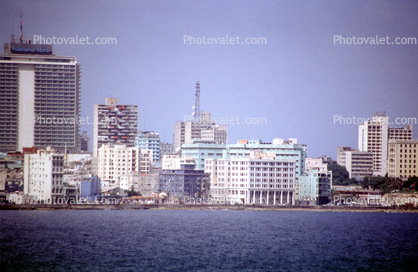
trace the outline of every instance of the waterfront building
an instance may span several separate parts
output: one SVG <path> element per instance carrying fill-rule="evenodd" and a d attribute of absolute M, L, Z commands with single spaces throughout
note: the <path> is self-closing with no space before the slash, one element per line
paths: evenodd
<path fill-rule="evenodd" d="M 25 154 L 24 165 L 24 194 L 26 200 L 37 202 L 52 203 L 56 203 L 57 200 L 63 197 L 65 193 L 63 181 L 64 167 L 64 155 L 57 153 L 58 151 L 48 147 L 46 150 L 39 150 L 34 154 Z"/>
<path fill-rule="evenodd" d="M 81 69 L 75 57 L 53 55 L 52 45 L 26 43 L 22 40 L 16 42 L 12 36 L 11 42 L 5 44 L 4 54 L 0 54 L 0 108 L 0 152 L 22 151 L 24 147 L 30 147 L 34 146 L 45 149 L 49 145 L 62 152 L 75 153 L 78 149 L 80 101 L 80 87 Z"/>
<path fill-rule="evenodd" d="M 159 161 L 160 159 L 160 136 L 159 134 L 152 131 L 138 131 L 138 133 L 136 137 L 135 138 L 135 147 L 138 147 L 142 149 L 151 149 L 153 152 L 153 161 Z"/>
<path fill-rule="evenodd" d="M 329 203 L 331 199 L 332 177 L 332 171 L 324 171 L 320 169 L 316 168 L 311 168 L 310 170 L 300 176 L 299 177 L 299 181 L 297 185 L 297 199 L 300 204 L 310 204 L 323 205 Z"/>
<path fill-rule="evenodd" d="M 135 138 L 137 134 L 138 120 L 138 105 L 133 105 L 119 104 L 118 98 L 106 98 L 106 104 L 94 104 L 94 133 L 93 152 L 93 156 L 98 156 L 98 149 L 104 144 L 110 143 L 123 144 L 129 147 L 135 147 Z"/>
<path fill-rule="evenodd" d="M 342 166 L 344 166 L 349 173 L 349 178 L 355 178 L 360 179 L 366 177 L 373 176 L 373 152 L 360 151 L 357 149 L 353 149 L 350 147 L 337 147 L 337 163 Z"/>
<path fill-rule="evenodd" d="M 96 197 L 101 195 L 100 179 L 97 177 L 90 177 L 85 179 L 80 182 L 80 198 L 88 201 L 91 202 L 96 200 Z"/>
<path fill-rule="evenodd" d="M 205 173 L 204 170 L 196 170 L 194 165 L 188 164 L 182 164 L 180 169 L 167 169 L 163 170 L 159 175 L 159 191 L 165 193 L 171 197 L 182 198 L 182 197 L 199 198 L 208 198 L 210 190 L 210 179 L 209 174 Z"/>
<path fill-rule="evenodd" d="M 135 147 L 127 147 L 126 145 L 118 144 L 112 144 L 108 143 L 101 146 L 98 151 L 98 177 L 102 180 L 110 180 L 110 186 L 115 186 L 120 184 L 120 178 L 133 172 L 137 172 L 141 174 L 148 174 L 152 167 L 152 150 L 146 149 L 142 149 Z"/>
<path fill-rule="evenodd" d="M 205 169 L 205 160 L 211 158 L 216 159 L 245 158 L 250 156 L 250 152 L 256 150 L 275 153 L 275 159 L 292 160 L 296 161 L 296 177 L 305 172 L 305 162 L 307 149 L 306 145 L 298 143 L 296 138 L 291 138 L 288 140 L 277 138 L 271 143 L 264 143 L 260 140 L 238 140 L 236 144 L 227 144 L 223 145 L 212 141 L 204 141 L 194 140 L 192 144 L 182 144 L 182 156 L 189 156 L 195 159 L 196 163 L 196 169 Z"/>
<path fill-rule="evenodd" d="M 414 176 L 418 176 L 418 165 L 417 160 L 418 140 L 389 140 L 388 149 L 388 177 L 398 178 L 402 178 L 406 179 Z"/>
<path fill-rule="evenodd" d="M 210 158 L 206 159 L 205 173 L 210 174 L 210 179 L 211 197 L 215 203 L 228 203 L 274 205 L 283 204 L 295 204 L 296 170 L 297 165 L 296 160 L 290 159 L 277 159 L 274 152 L 265 153 L 261 151 L 250 151 L 250 156 L 248 157 L 221 159 Z"/>

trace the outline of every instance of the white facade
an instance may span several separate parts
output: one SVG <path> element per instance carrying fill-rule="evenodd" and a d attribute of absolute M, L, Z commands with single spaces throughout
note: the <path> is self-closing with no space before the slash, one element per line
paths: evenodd
<path fill-rule="evenodd" d="M 143 150 L 135 147 L 126 147 L 125 145 L 105 144 L 98 149 L 98 177 L 102 180 L 110 180 L 110 186 L 119 185 L 121 177 L 136 172 L 143 174 L 148 174 L 152 166 L 152 150 L 147 149 Z"/>
<path fill-rule="evenodd" d="M 375 114 L 372 120 L 366 121 L 361 125 L 359 125 L 359 129 L 358 146 L 359 151 L 365 151 L 373 153 L 373 175 L 385 176 L 387 172 L 387 155 L 388 133 L 388 117 L 383 113 L 375 113 Z"/>
<path fill-rule="evenodd" d="M 323 162 L 322 158 L 306 158 L 305 163 L 305 168 L 306 172 L 309 172 L 313 170 L 313 169 L 317 169 L 319 173 L 325 173 L 329 170 L 327 170 L 328 164 L 324 163 Z"/>
<path fill-rule="evenodd" d="M 211 186 L 210 184 L 212 198 L 214 202 L 221 202 L 247 204 L 278 205 L 279 204 L 295 204 L 295 194 L 296 160 L 278 160 L 274 159 L 274 154 L 271 155 L 257 151 L 252 151 L 249 158 L 223 159 L 206 159 L 205 168 L 205 172 L 210 173 L 211 179 Z"/>
<path fill-rule="evenodd" d="M 227 144 L 227 138 L 228 130 L 227 126 L 225 126 L 213 125 L 210 129 L 202 130 L 201 133 L 201 140 L 208 141 L 214 141 L 218 143 L 219 144 Z"/>
<path fill-rule="evenodd" d="M 188 164 L 195 165 L 195 161 L 192 157 L 186 156 L 182 157 L 178 155 L 163 155 L 162 164 L 162 168 L 163 170 L 174 169 L 181 169 L 181 165 L 184 164 Z"/>
<path fill-rule="evenodd" d="M 356 149 L 351 149 L 351 147 L 337 147 L 337 163 L 342 166 L 344 166 L 349 173 L 349 178 L 360 178 L 374 175 L 373 174 L 373 152 L 360 151 Z"/>
<path fill-rule="evenodd" d="M 25 154 L 24 171 L 24 195 L 28 196 L 29 199 L 33 199 L 35 201 L 43 201 L 46 203 L 56 203 L 57 199 L 63 197 L 63 185 L 64 163 L 64 154 L 57 154 L 55 150 L 38 150 L 36 154 Z"/>

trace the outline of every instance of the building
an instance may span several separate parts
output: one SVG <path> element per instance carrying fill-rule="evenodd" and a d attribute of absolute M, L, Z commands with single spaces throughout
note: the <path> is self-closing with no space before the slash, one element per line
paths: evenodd
<path fill-rule="evenodd" d="M 230 144 L 222 145 L 212 141 L 202 141 L 196 140 L 191 144 L 182 144 L 182 155 L 191 157 L 195 159 L 197 169 L 205 169 L 205 160 L 210 158 L 217 159 L 242 158 L 249 157 L 251 151 L 259 150 L 266 153 L 271 152 L 275 153 L 275 159 L 280 160 L 280 159 L 287 160 L 295 160 L 296 164 L 296 179 L 297 181 L 297 176 L 305 172 L 306 145 L 297 143 L 297 139 L 293 138 L 286 140 L 275 138 L 272 143 L 264 143 L 260 140 L 238 140 L 236 144 Z"/>
<path fill-rule="evenodd" d="M 80 112 L 80 87 L 81 69 L 75 57 L 53 55 L 52 45 L 24 43 L 22 39 L 17 43 L 12 35 L 11 42 L 5 44 L 4 54 L 0 54 L 0 108 L 0 152 L 15 151 L 22 151 L 24 147 L 30 147 L 35 146 L 39 148 L 53 147 L 61 152 L 75 153 L 78 149 L 79 121 L 78 117 Z"/>
<path fill-rule="evenodd" d="M 138 131 L 138 133 L 135 139 L 135 147 L 139 147 L 141 149 L 151 149 L 153 152 L 153 161 L 159 161 L 160 159 L 160 138 L 159 134 L 152 131 Z"/>
<path fill-rule="evenodd" d="M 359 151 L 364 151 L 373 153 L 373 175 L 380 176 L 385 176 L 387 172 L 387 152 L 388 130 L 388 118 L 384 112 L 375 112 L 372 120 L 365 121 L 363 125 L 359 125 L 359 130 L 358 147 Z"/>
<path fill-rule="evenodd" d="M 164 155 L 171 155 L 173 152 L 173 146 L 172 144 L 160 142 L 160 157 L 162 157 Z"/>
<path fill-rule="evenodd" d="M 90 139 L 88 135 L 87 136 L 87 131 L 83 131 L 81 135 L 80 134 L 78 139 L 79 141 L 79 151 L 83 151 L 88 152 L 89 148 Z"/>
<path fill-rule="evenodd" d="M 80 182 L 80 198 L 83 199 L 88 200 L 86 201 L 91 202 L 96 201 L 96 197 L 100 196 L 101 194 L 100 179 L 97 177 L 90 177 Z"/>
<path fill-rule="evenodd" d="M 195 167 L 196 164 L 194 159 L 193 158 L 188 156 L 182 157 L 179 155 L 164 155 L 162 161 L 162 168 L 163 170 L 172 169 L 181 169 L 181 165 L 185 165 L 185 164 L 194 166 Z"/>
<path fill-rule="evenodd" d="M 344 166 L 349 173 L 349 177 L 352 178 L 360 179 L 365 177 L 369 177 L 373 175 L 373 152 L 360 151 L 357 149 L 353 149 L 350 147 L 337 147 L 337 163 L 342 166 Z"/>
<path fill-rule="evenodd" d="M 213 141 L 218 143 L 219 144 L 226 144 L 228 143 L 227 138 L 228 131 L 227 126 L 212 125 L 209 129 L 203 130 L 201 130 L 201 140 L 206 141 Z"/>
<path fill-rule="evenodd" d="M 201 132 L 208 130 L 213 130 L 213 126 L 216 126 L 216 123 L 208 122 L 209 123 L 203 122 L 185 121 L 187 122 L 175 122 L 175 129 L 173 141 L 173 147 L 175 152 L 182 148 L 182 144 L 190 144 L 193 139 L 202 139 Z"/>
<path fill-rule="evenodd" d="M 412 126 L 411 124 L 405 127 L 396 127 L 388 128 L 388 139 L 391 140 L 391 139 L 396 140 L 412 140 Z"/>
<path fill-rule="evenodd" d="M 209 184 L 210 184 L 209 174 L 205 173 L 204 174 L 204 170 L 195 170 L 194 165 L 182 164 L 180 169 L 169 169 L 163 170 L 159 175 L 159 191 L 165 193 L 171 197 L 183 198 L 184 197 L 208 198 L 210 190 Z"/>
<path fill-rule="evenodd" d="M 326 173 L 328 168 L 328 164 L 323 162 L 323 159 L 321 158 L 306 158 L 305 163 L 305 171 L 308 172 L 312 171 L 313 169 L 317 169 L 318 171 L 322 173 Z"/>
<path fill-rule="evenodd" d="M 328 171 L 324 172 L 319 169 L 313 168 L 312 169 L 299 177 L 299 181 L 297 185 L 297 199 L 299 202 L 299 204 L 310 204 L 323 205 L 329 203 L 331 200 L 332 176 L 332 171 Z"/>
<path fill-rule="evenodd" d="M 64 155 L 57 153 L 57 151 L 47 147 L 47 150 L 38 150 L 36 154 L 25 154 L 24 167 L 24 191 L 25 199 L 31 202 L 58 203 L 61 201 L 65 194 L 63 181 L 64 167 Z"/>
<path fill-rule="evenodd" d="M 103 181 L 107 180 L 110 181 L 110 186 L 119 186 L 122 176 L 126 176 L 134 172 L 141 174 L 147 174 L 150 172 L 152 165 L 152 150 L 143 150 L 136 147 L 127 147 L 126 145 L 118 144 L 103 144 L 98 151 L 98 177 Z"/>
<path fill-rule="evenodd" d="M 215 159 L 211 158 L 206 159 L 205 172 L 210 174 L 210 179 L 211 197 L 215 203 L 228 203 L 273 205 L 284 204 L 295 204 L 296 170 L 297 165 L 296 160 L 290 159 L 276 159 L 276 153 L 264 153 L 260 151 L 250 151 L 250 156 L 246 158 Z"/>
<path fill-rule="evenodd" d="M 417 160 L 418 140 L 389 140 L 388 149 L 388 177 L 399 178 L 404 178 L 404 179 L 415 176 L 418 176 L 418 165 Z"/>
<path fill-rule="evenodd" d="M 123 144 L 129 147 L 135 147 L 135 138 L 137 134 L 138 120 L 138 105 L 131 105 L 119 104 L 118 98 L 106 98 L 106 104 L 95 104 L 94 109 L 94 133 L 93 152 L 93 156 L 98 156 L 98 150 L 103 144 L 112 143 Z"/>

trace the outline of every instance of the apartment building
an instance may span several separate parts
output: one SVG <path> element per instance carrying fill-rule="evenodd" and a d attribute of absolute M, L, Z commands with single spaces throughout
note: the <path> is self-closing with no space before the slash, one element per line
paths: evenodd
<path fill-rule="evenodd" d="M 402 178 L 406 179 L 414 176 L 418 176 L 417 150 L 418 144 L 418 140 L 389 140 L 388 149 L 388 177 L 398 178 Z"/>

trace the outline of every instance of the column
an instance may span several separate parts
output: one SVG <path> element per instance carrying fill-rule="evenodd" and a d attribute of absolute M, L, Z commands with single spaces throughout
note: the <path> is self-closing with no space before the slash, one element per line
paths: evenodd
<path fill-rule="evenodd" d="M 287 193 L 287 204 L 289 204 L 289 190 Z"/>
<path fill-rule="evenodd" d="M 266 202 L 267 205 L 269 205 L 269 195 L 270 191 L 265 192 L 267 193 Z"/>
<path fill-rule="evenodd" d="M 275 207 L 276 203 L 276 191 L 274 191 L 274 197 L 273 204 Z"/>
<path fill-rule="evenodd" d="M 283 191 L 280 191 L 280 204 L 283 204 Z"/>
<path fill-rule="evenodd" d="M 252 203 L 255 204 L 255 189 L 253 192 L 253 196 Z"/>

